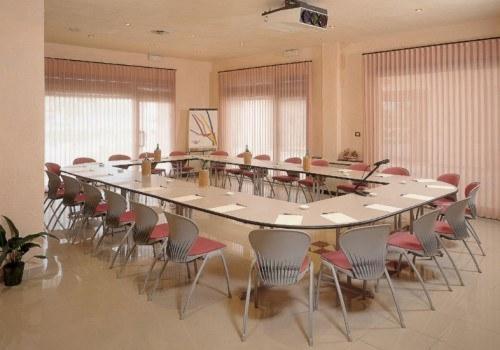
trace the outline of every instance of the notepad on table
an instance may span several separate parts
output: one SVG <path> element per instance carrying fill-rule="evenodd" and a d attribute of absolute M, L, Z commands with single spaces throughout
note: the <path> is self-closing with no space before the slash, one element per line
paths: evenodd
<path fill-rule="evenodd" d="M 303 217 L 302 215 L 288 214 L 279 214 L 275 222 L 275 224 L 286 225 L 300 225 L 302 222 Z"/>
<path fill-rule="evenodd" d="M 367 208 L 381 211 L 390 212 L 390 213 L 399 211 L 402 209 L 400 208 L 386 205 L 378 204 L 372 204 L 364 206 Z"/>
<path fill-rule="evenodd" d="M 453 186 L 441 185 L 428 185 L 425 187 L 429 188 L 440 189 L 454 190 L 457 188 Z"/>
<path fill-rule="evenodd" d="M 418 200 L 427 201 L 432 200 L 434 197 L 427 196 L 423 195 L 413 194 L 409 193 L 411 194 L 403 194 L 402 197 L 410 199 L 414 199 Z"/>
<path fill-rule="evenodd" d="M 321 218 L 322 217 L 336 224 L 346 224 L 350 223 L 357 222 L 357 220 L 349 216 L 342 213 L 337 212 L 333 212 L 331 213 L 327 213 L 321 214 Z"/>
<path fill-rule="evenodd" d="M 416 182 L 423 183 L 429 183 L 436 182 L 436 180 L 434 179 L 430 179 L 422 178 L 420 179 L 415 179 Z"/>
<path fill-rule="evenodd" d="M 172 199 L 173 201 L 180 202 L 186 202 L 195 200 L 203 198 L 202 196 L 194 194 L 195 195 L 190 195 L 173 198 Z"/>
<path fill-rule="evenodd" d="M 211 208 L 210 210 L 220 213 L 226 213 L 230 212 L 235 211 L 246 208 L 245 206 L 236 203 L 234 204 L 227 205 Z"/>

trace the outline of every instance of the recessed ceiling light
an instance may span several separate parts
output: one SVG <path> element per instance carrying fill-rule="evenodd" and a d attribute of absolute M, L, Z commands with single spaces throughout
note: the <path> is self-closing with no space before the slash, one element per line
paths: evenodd
<path fill-rule="evenodd" d="M 125 23 L 125 26 L 130 27 L 131 25 L 131 23 Z"/>
<path fill-rule="evenodd" d="M 423 12 L 423 9 L 422 8 L 418 8 L 414 10 L 416 11 L 415 12 L 419 13 Z"/>

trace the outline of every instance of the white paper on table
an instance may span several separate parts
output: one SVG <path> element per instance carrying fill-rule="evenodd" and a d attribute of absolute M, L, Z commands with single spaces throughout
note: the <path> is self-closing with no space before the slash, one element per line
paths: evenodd
<path fill-rule="evenodd" d="M 154 187 L 146 187 L 140 188 L 140 191 L 147 192 L 153 192 L 164 189 L 164 188 L 160 186 L 156 186 Z"/>
<path fill-rule="evenodd" d="M 190 195 L 173 198 L 172 199 L 173 201 L 182 202 L 186 202 L 195 200 L 203 198 L 204 197 L 194 194 L 196 195 Z"/>
<path fill-rule="evenodd" d="M 211 210 L 220 213 L 225 213 L 234 211 L 246 208 L 246 207 L 242 205 L 235 203 L 237 204 L 233 204 L 216 207 L 209 209 Z"/>
<path fill-rule="evenodd" d="M 336 224 L 346 224 L 350 223 L 357 222 L 357 220 L 349 216 L 342 213 L 337 212 L 334 212 L 330 213 L 320 214 L 322 215 L 320 216 Z"/>
<path fill-rule="evenodd" d="M 457 188 L 453 186 L 439 185 L 428 185 L 425 187 L 429 188 L 440 189 L 445 189 L 454 190 Z"/>
<path fill-rule="evenodd" d="M 299 225 L 302 223 L 303 217 L 302 215 L 288 214 L 279 214 L 275 222 L 275 224 L 286 225 Z"/>
<path fill-rule="evenodd" d="M 394 175 L 390 174 L 378 173 L 380 174 L 376 174 L 375 177 L 378 177 L 385 178 L 393 176 Z"/>
<path fill-rule="evenodd" d="M 438 182 L 434 179 L 427 179 L 424 178 L 420 179 L 415 179 L 416 182 L 423 183 L 427 183 Z"/>
<path fill-rule="evenodd" d="M 419 200 L 426 201 L 432 200 L 434 197 L 422 195 L 414 194 L 408 193 L 410 194 L 405 194 L 401 196 L 405 198 L 406 198 Z"/>
<path fill-rule="evenodd" d="M 367 208 L 376 210 L 388 212 L 392 213 L 393 212 L 400 211 L 401 209 L 401 208 L 390 206 L 379 204 L 371 204 L 364 206 Z"/>

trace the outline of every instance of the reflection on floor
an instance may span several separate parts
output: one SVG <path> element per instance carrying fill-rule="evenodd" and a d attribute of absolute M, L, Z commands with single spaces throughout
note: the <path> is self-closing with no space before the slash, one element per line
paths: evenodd
<path fill-rule="evenodd" d="M 0 349 L 261 349 L 308 349 L 305 333 L 307 324 L 307 280 L 297 287 L 264 290 L 261 294 L 259 309 L 250 308 L 249 337 L 245 343 L 240 340 L 243 304 L 239 297 L 245 288 L 251 255 L 247 234 L 253 227 L 195 213 L 194 218 L 206 234 L 227 244 L 226 253 L 234 298 L 228 299 L 224 293 L 225 283 L 221 264 L 215 260 L 209 264 L 194 295 L 185 320 L 179 321 L 179 309 L 189 285 L 185 266 L 169 266 L 161 282 L 160 289 L 151 302 L 139 291 L 152 256 L 150 248 L 140 249 L 121 277 L 117 278 L 117 269 L 109 270 L 108 265 L 112 249 L 120 239 L 120 234 L 106 239 L 100 254 L 91 256 L 89 242 L 72 245 L 65 243 L 47 242 L 44 248 L 50 257 L 45 263 L 30 259 L 22 286 L 11 288 L 0 287 Z M 472 261 L 463 246 L 451 243 L 449 247 L 463 274 L 466 287 L 460 287 L 449 262 L 442 259 L 447 274 L 453 286 L 453 292 L 448 291 L 432 263 L 419 260 L 418 265 L 431 293 L 437 311 L 429 311 L 424 294 L 412 274 L 407 269 L 393 278 L 407 325 L 406 329 L 401 330 L 387 284 L 382 280 L 374 299 L 353 298 L 347 301 L 354 342 L 348 343 L 345 336 L 342 315 L 336 300 L 333 286 L 323 285 L 320 294 L 320 308 L 314 315 L 314 349 L 500 349 L 500 221 L 478 220 L 474 224 L 482 238 L 488 255 L 484 257 L 474 250 L 483 269 L 482 275 L 475 272 Z M 320 242 L 313 246 L 310 253 L 317 267 L 318 256 L 314 251 L 334 248 L 325 245 L 335 241 L 334 231 L 310 231 L 313 241 Z"/>

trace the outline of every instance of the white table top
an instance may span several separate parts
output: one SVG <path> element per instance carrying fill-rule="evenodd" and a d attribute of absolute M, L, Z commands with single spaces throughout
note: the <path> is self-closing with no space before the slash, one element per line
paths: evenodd
<path fill-rule="evenodd" d="M 309 203 L 307 209 L 301 209 L 299 204 L 237 192 L 228 196 L 228 190 L 210 186 L 202 188 L 195 183 L 172 179 L 156 175 L 142 176 L 139 168 L 135 167 L 125 170 L 119 169 L 110 165 L 91 163 L 61 168 L 63 172 L 133 192 L 153 197 L 200 211 L 259 226 L 304 229 L 327 229 L 368 224 L 415 208 L 439 198 L 455 193 L 458 189 L 443 182 L 417 182 L 414 178 L 401 176 L 381 177 L 377 181 L 388 183 L 369 190 L 376 195 L 365 197 L 352 194 L 331 198 Z M 354 222 L 334 222 L 327 219 L 329 213 L 338 213 L 346 215 L 355 220 Z M 347 174 L 340 172 L 338 177 L 347 179 L 360 178 L 361 172 L 351 172 Z M 245 206 L 236 210 L 227 212 L 219 207 L 236 205 Z M 276 223 L 278 216 L 290 213 L 290 219 Z M 202 198 L 184 202 L 186 196 L 198 195 Z M 302 215 L 300 225 L 291 215 Z M 390 211 L 372 209 L 366 205 L 374 205 Z M 427 187 L 434 185 L 444 186 L 444 188 Z M 394 208 L 383 208 L 387 206 Z"/>

